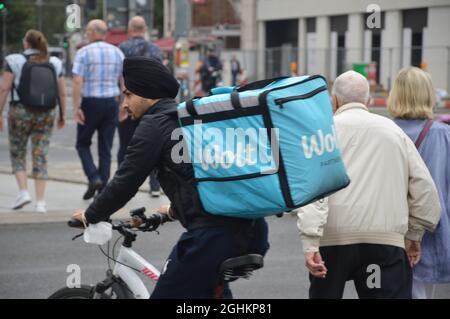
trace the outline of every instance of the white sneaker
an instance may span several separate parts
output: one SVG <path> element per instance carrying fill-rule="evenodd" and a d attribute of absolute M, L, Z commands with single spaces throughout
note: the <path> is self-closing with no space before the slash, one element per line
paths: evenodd
<path fill-rule="evenodd" d="M 22 208 L 26 205 L 30 203 L 31 203 L 31 198 L 30 194 L 26 191 L 21 191 L 16 198 L 12 206 L 13 211 L 14 210 L 17 210 Z"/>
<path fill-rule="evenodd" d="M 36 213 L 39 213 L 43 214 L 47 212 L 46 205 L 47 204 L 43 201 L 40 201 L 36 203 L 36 205 L 35 209 Z"/>

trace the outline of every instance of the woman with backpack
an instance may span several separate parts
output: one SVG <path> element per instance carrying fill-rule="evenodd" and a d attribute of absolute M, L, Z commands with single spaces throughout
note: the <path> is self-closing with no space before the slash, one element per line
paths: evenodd
<path fill-rule="evenodd" d="M 421 258 L 419 262 L 413 269 L 413 299 L 433 299 L 436 284 L 450 283 L 450 142 L 450 126 L 433 121 L 433 108 L 435 104 L 435 96 L 430 76 L 420 68 L 410 67 L 400 71 L 391 90 L 388 101 L 388 109 L 396 124 L 400 126 L 416 145 L 422 157 L 430 172 L 438 191 L 441 209 L 441 215 L 439 223 L 434 233 L 425 232 L 421 244 L 417 251 Z"/>
<path fill-rule="evenodd" d="M 28 141 L 31 137 L 32 150 L 33 176 L 35 180 L 36 202 L 35 211 L 39 213 L 46 213 L 46 206 L 44 198 L 47 176 L 47 157 L 49 149 L 49 144 L 56 115 L 55 107 L 58 103 L 60 107 L 60 115 L 57 121 L 57 127 L 61 130 L 65 125 L 65 111 L 66 107 L 65 92 L 65 82 L 62 73 L 63 68 L 61 60 L 55 57 L 49 57 L 47 40 L 40 31 L 28 30 L 23 40 L 24 52 L 20 54 L 10 54 L 5 59 L 6 63 L 3 75 L 3 80 L 0 90 L 0 131 L 3 130 L 3 111 L 8 93 L 12 92 L 8 117 L 9 141 L 12 170 L 15 175 L 19 189 L 19 193 L 11 208 L 15 210 L 20 209 L 31 202 L 31 197 L 28 191 L 26 167 L 26 153 Z"/>

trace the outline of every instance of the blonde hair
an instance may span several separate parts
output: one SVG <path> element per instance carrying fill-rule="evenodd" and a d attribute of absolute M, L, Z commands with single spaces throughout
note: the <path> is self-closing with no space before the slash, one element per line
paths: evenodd
<path fill-rule="evenodd" d="M 436 99 L 431 79 L 428 73 L 416 67 L 409 67 L 401 70 L 398 74 L 388 98 L 387 105 L 389 111 L 391 115 L 397 118 L 409 119 L 428 118 L 433 118 L 433 109 Z"/>

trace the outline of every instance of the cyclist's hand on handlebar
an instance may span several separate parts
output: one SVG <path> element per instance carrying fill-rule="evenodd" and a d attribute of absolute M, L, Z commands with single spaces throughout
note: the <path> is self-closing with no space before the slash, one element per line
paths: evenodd
<path fill-rule="evenodd" d="M 131 220 L 128 222 L 127 223 L 131 225 L 132 228 L 139 228 L 143 223 L 144 225 L 144 221 L 141 218 L 137 216 L 133 216 Z"/>
<path fill-rule="evenodd" d="M 171 205 L 161 205 L 157 212 L 161 214 L 169 216 L 168 217 L 169 221 L 173 221 L 176 220 L 176 216 L 175 218 L 173 211 L 171 207 Z"/>
<path fill-rule="evenodd" d="M 84 214 L 85 214 L 85 210 L 83 209 L 77 209 L 72 215 L 72 220 L 77 221 L 81 223 L 86 227 L 87 223 Z"/>
<path fill-rule="evenodd" d="M 170 205 L 163 205 L 161 206 L 160 206 L 157 212 L 161 214 L 167 214 L 169 213 Z"/>

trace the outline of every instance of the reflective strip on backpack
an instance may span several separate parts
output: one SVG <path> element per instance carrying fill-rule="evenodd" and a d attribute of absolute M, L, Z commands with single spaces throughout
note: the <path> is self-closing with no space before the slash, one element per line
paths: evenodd
<path fill-rule="evenodd" d="M 208 104 L 204 104 L 200 106 L 194 104 L 196 108 L 198 115 L 202 115 L 209 114 L 226 111 L 230 111 L 234 109 L 232 105 L 231 100 L 227 99 L 228 100 L 209 102 Z M 240 98 L 241 106 L 245 108 L 253 107 L 258 105 L 258 96 L 247 96 L 249 97 Z M 185 118 L 191 116 L 187 111 L 185 107 L 178 109 L 178 114 L 179 118 Z"/>

